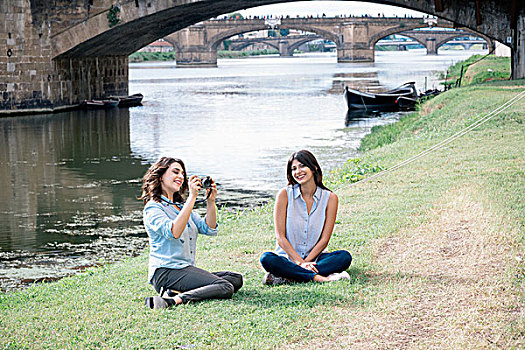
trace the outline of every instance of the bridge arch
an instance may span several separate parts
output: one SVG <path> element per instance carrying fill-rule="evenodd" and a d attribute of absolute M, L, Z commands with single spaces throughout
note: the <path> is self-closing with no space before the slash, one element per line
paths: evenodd
<path fill-rule="evenodd" d="M 438 48 L 457 37 L 468 35 L 479 37 L 486 41 L 490 52 L 494 47 L 494 41 L 490 38 L 482 33 L 477 32 L 468 28 L 454 28 L 462 30 L 461 32 L 439 33 L 441 34 L 436 33 L 437 40 L 423 41 L 419 36 L 417 31 L 409 31 L 411 30 L 425 28 L 429 25 L 424 25 L 426 26 L 412 28 L 408 30 L 403 31 L 395 28 L 391 28 L 371 38 L 370 43 L 370 47 L 374 49 L 377 42 L 383 38 L 390 35 L 397 34 L 408 37 L 422 44 L 427 50 L 427 54 L 437 54 Z M 435 29 L 437 27 L 442 28 L 452 28 L 449 26 L 434 26 Z M 386 33 L 388 34 L 378 38 L 378 37 Z"/>
<path fill-rule="evenodd" d="M 269 26 L 264 24 L 260 26 L 254 26 L 254 30 L 229 30 L 222 33 L 216 35 L 208 39 L 211 44 L 211 49 L 216 50 L 222 41 L 233 36 L 250 32 L 255 31 L 268 30 Z M 307 32 L 310 32 L 334 42 L 337 46 L 338 39 L 337 35 L 328 31 L 313 27 L 308 26 L 286 25 L 280 25 L 274 30 L 284 29 L 299 30 Z"/>
<path fill-rule="evenodd" d="M 442 40 L 436 42 L 436 50 L 437 50 L 442 46 L 446 44 L 455 38 L 467 35 L 478 37 L 484 40 L 487 44 L 487 46 L 489 50 L 489 52 L 493 50 L 495 44 L 493 40 L 486 36 L 481 33 L 475 32 L 467 29 L 463 29 L 464 31 L 463 33 L 459 33 L 447 39 Z"/>
<path fill-rule="evenodd" d="M 369 46 L 372 50 L 378 41 L 388 36 L 396 34 L 400 34 L 404 32 L 410 31 L 415 29 L 426 28 L 428 27 L 428 24 L 422 21 L 417 24 L 405 25 L 401 27 L 395 28 L 389 28 L 370 37 L 369 42 Z M 417 39 L 411 38 L 419 42 L 421 41 Z M 404 34 L 402 35 L 409 36 Z M 425 45 L 424 43 L 421 44 Z"/>
<path fill-rule="evenodd" d="M 247 33 L 255 31 L 260 31 L 269 29 L 268 28 L 268 26 L 263 23 L 261 25 L 257 25 L 253 27 L 253 30 L 245 30 L 247 29 L 239 30 L 232 29 L 216 34 L 207 40 L 211 43 L 210 48 L 214 50 L 216 50 L 220 43 L 225 40 L 233 36 Z"/>
<path fill-rule="evenodd" d="M 410 35 L 410 32 L 400 32 L 395 34 L 398 34 L 411 39 L 415 41 L 425 47 L 425 42 L 424 42 L 420 39 L 416 37 Z M 377 43 L 377 42 L 374 45 L 374 50 Z M 384 38 L 382 38 L 378 40 L 378 41 L 382 39 Z"/>
<path fill-rule="evenodd" d="M 297 42 L 289 46 L 289 49 L 290 55 L 293 55 L 293 52 L 302 45 L 315 40 L 317 40 L 320 38 L 314 38 L 306 39 L 305 37 L 305 39 L 297 41 Z M 336 48 L 337 50 L 337 47 Z"/>
<path fill-rule="evenodd" d="M 253 40 L 254 41 L 247 41 L 246 43 L 238 44 L 239 45 L 234 48 L 237 50 L 241 50 L 247 47 L 256 43 L 261 43 L 270 46 L 275 49 L 278 50 L 279 50 L 279 45 L 270 41 L 261 40 L 257 41 Z"/>
<path fill-rule="evenodd" d="M 279 46 L 273 42 L 261 40 L 262 41 L 258 41 L 252 40 L 254 41 L 247 41 L 247 42 L 235 45 L 234 50 L 241 50 L 252 45 L 257 43 L 261 43 L 272 47 L 273 48 L 277 50 L 279 50 Z"/>
<path fill-rule="evenodd" d="M 410 36 L 410 32 L 403 32 L 399 33 L 396 34 L 398 34 L 411 39 L 415 41 L 420 44 L 426 48 L 426 42 L 425 42 L 419 38 L 415 36 L 411 35 Z"/>

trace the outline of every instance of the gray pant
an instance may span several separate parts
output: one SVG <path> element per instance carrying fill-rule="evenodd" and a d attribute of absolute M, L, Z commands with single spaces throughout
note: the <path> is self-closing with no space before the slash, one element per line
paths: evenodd
<path fill-rule="evenodd" d="M 157 268 L 151 281 L 156 291 L 160 292 L 161 288 L 165 290 L 169 289 L 179 292 L 178 296 L 182 299 L 183 303 L 194 301 L 200 301 L 206 299 L 224 299 L 229 298 L 242 287 L 243 283 L 242 275 L 237 273 L 225 271 L 211 273 L 194 266 L 189 266 L 181 269 L 161 268 Z"/>

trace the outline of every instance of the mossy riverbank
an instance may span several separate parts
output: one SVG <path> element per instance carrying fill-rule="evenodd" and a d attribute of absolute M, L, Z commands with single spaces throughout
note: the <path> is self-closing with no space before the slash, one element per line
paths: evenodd
<path fill-rule="evenodd" d="M 364 183 L 350 183 L 364 174 L 392 167 L 456 133 L 525 90 L 524 80 L 475 85 L 442 93 L 394 125 L 378 128 L 363 140 L 361 162 L 350 161 L 328 176 L 328 184 L 339 196 L 341 206 L 329 249 L 348 249 L 355 258 L 349 271 L 353 280 L 322 284 L 315 283 L 267 287 L 261 285 L 263 272 L 258 262 L 261 253 L 275 248 L 271 205 L 237 215 L 222 215 L 220 236 L 199 238 L 198 265 L 209 270 L 233 270 L 244 274 L 245 286 L 230 300 L 216 300 L 159 311 L 145 309 L 143 298 L 154 294 L 147 282 L 147 254 L 112 265 L 89 269 L 83 273 L 54 283 L 36 285 L 23 291 L 0 295 L 0 349 L 91 349 L 104 348 L 157 349 L 225 349 L 318 348 L 331 349 L 412 348 L 469 349 L 498 347 L 510 349 L 525 347 L 525 314 L 523 303 L 525 282 L 524 245 L 524 193 L 525 97 L 486 123 L 448 145 L 404 167 Z"/>

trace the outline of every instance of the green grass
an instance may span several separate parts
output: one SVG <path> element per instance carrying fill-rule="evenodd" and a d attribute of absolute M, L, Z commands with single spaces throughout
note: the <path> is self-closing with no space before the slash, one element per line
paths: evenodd
<path fill-rule="evenodd" d="M 450 67 L 447 72 L 447 80 L 448 84 L 454 84 L 460 77 L 461 73 L 461 69 L 463 66 L 463 77 L 461 83 L 462 86 L 481 83 L 492 80 L 508 80 L 511 74 L 510 57 L 503 57 L 492 55 L 485 56 L 483 55 L 474 55 L 466 60 L 458 62 Z"/>
<path fill-rule="evenodd" d="M 497 276 L 504 290 L 517 297 L 505 307 L 515 311 L 523 307 L 525 266 L 514 257 L 523 255 L 525 209 L 523 200 L 525 167 L 523 153 L 525 143 L 524 122 L 525 99 L 466 136 L 404 168 L 366 183 L 350 185 L 364 176 L 392 166 L 415 155 L 460 130 L 523 90 L 525 81 L 508 81 L 473 86 L 445 92 L 423 105 L 420 111 L 410 114 L 398 123 L 374 129 L 363 141 L 361 159 L 349 161 L 327 176 L 327 183 L 339 194 L 340 210 L 329 249 L 348 249 L 355 259 L 349 271 L 353 280 L 327 284 L 309 284 L 268 287 L 260 285 L 263 274 L 258 259 L 264 251 L 273 250 L 275 245 L 271 205 L 239 214 L 220 213 L 221 231 L 217 237 L 199 237 L 198 267 L 216 271 L 227 269 L 244 274 L 245 286 L 230 300 L 215 300 L 158 311 L 151 311 L 143 306 L 143 298 L 153 294 L 153 288 L 147 284 L 147 254 L 112 265 L 89 269 L 84 273 L 52 283 L 35 285 L 27 290 L 0 295 L 0 349 L 79 349 L 113 348 L 140 349 L 175 348 L 216 349 L 329 348 L 346 348 L 348 337 L 357 336 L 362 348 L 378 348 L 391 333 L 402 332 L 403 307 L 395 307 L 404 293 L 417 297 L 418 291 L 404 274 L 382 274 L 383 265 L 376 262 L 385 238 L 395 237 L 433 221 L 440 211 L 440 202 L 450 200 L 467 188 L 493 219 L 487 229 L 507 235 L 513 247 L 505 258 L 506 273 Z M 467 321 L 451 328 L 449 337 L 437 337 L 433 341 L 456 341 L 449 347 L 442 343 L 437 348 L 475 348 L 484 346 L 469 343 L 479 333 L 496 332 L 497 344 L 505 348 L 519 348 L 521 341 L 525 342 L 525 319 L 518 312 L 478 320 L 469 310 Z M 415 347 L 424 348 L 432 347 L 419 342 L 425 336 L 411 338 Z M 401 320 L 391 325 L 377 321 L 392 318 Z M 472 335 L 466 339 L 455 337 L 459 331 Z M 429 280 L 425 277 L 417 277 L 418 284 Z M 444 284 L 443 290 L 453 290 L 453 285 Z M 389 343 L 395 349 L 403 344 Z M 419 315 L 415 309 L 411 317 Z M 459 295 L 464 299 L 476 298 Z"/>
<path fill-rule="evenodd" d="M 435 97 L 425 104 L 421 106 L 418 112 L 410 113 L 403 117 L 399 122 L 385 126 L 373 128 L 371 133 L 362 140 L 359 150 L 366 151 L 390 144 L 400 139 L 410 139 L 414 140 L 427 139 L 438 139 L 461 130 L 469 125 L 479 117 L 479 113 L 487 113 L 507 100 L 520 89 L 519 84 L 524 81 L 506 82 L 501 82 L 474 86 L 468 89 L 461 89 L 451 90 Z M 518 83 L 517 89 L 511 89 L 507 92 L 494 93 L 494 87 L 513 86 Z M 515 111 L 512 115 L 519 115 L 520 111 Z M 451 119 L 451 115 L 456 116 Z"/>
<path fill-rule="evenodd" d="M 176 52 L 173 51 L 169 52 L 136 52 L 130 55 L 129 58 L 129 62 L 134 63 L 138 62 L 159 61 L 174 61 L 175 59 L 175 53 Z"/>
<path fill-rule="evenodd" d="M 135 52 L 129 56 L 129 62 L 135 63 L 139 62 L 160 61 L 176 61 L 176 55 L 174 51 L 170 52 Z M 265 49 L 261 50 L 235 51 L 217 51 L 217 58 L 242 58 L 252 56 L 278 54 L 278 50 L 272 50 Z"/>

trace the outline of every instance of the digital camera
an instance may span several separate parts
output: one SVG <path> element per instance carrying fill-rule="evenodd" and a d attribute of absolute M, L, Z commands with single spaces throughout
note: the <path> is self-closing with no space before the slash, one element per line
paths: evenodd
<path fill-rule="evenodd" d="M 200 178 L 202 185 L 203 189 L 207 189 L 212 187 L 213 181 L 210 176 L 205 176 Z"/>

